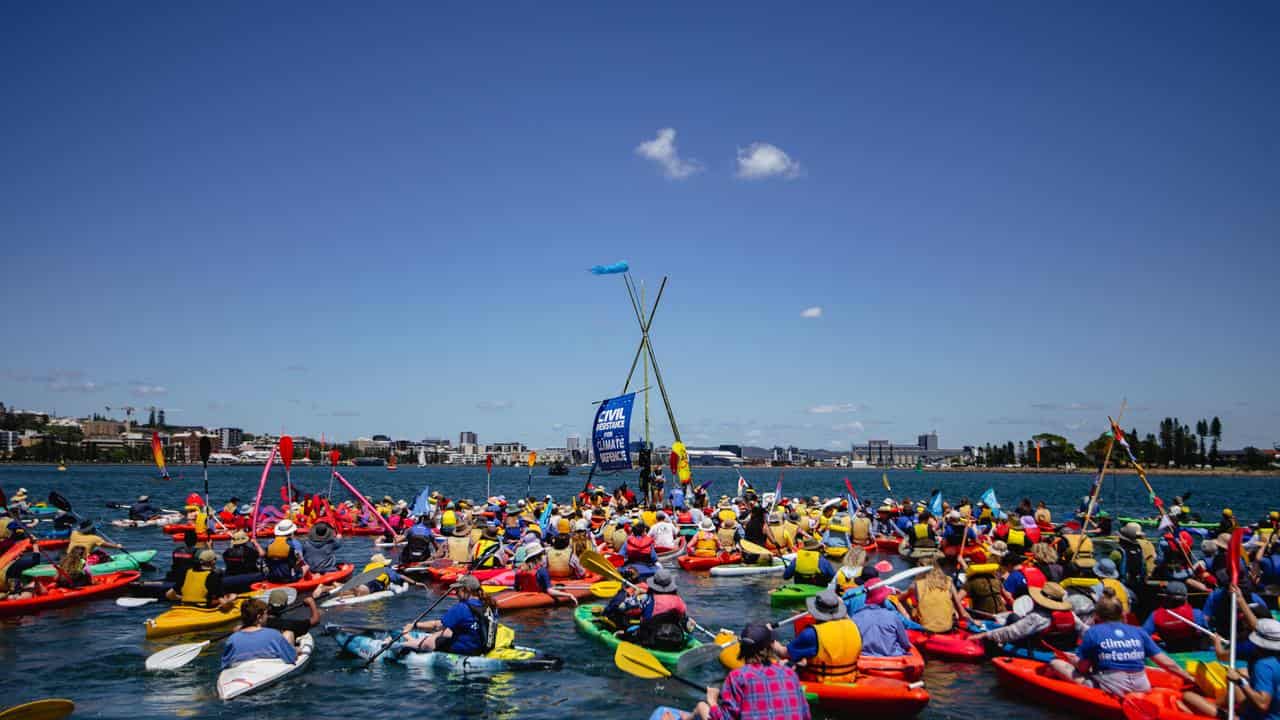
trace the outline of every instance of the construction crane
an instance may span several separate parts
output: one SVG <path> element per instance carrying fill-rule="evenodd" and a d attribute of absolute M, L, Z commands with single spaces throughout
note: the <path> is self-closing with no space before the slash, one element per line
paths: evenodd
<path fill-rule="evenodd" d="M 126 414 L 126 432 L 131 432 L 132 415 L 137 408 L 133 406 L 125 406 L 117 409 L 123 410 Z M 104 407 L 109 414 L 112 410 L 110 406 Z"/>

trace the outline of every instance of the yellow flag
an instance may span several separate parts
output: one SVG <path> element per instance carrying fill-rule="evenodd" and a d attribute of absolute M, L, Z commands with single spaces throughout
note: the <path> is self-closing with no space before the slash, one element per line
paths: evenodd
<path fill-rule="evenodd" d="M 535 465 L 537 456 L 535 451 L 529 451 L 527 460 L 529 468 Z"/>
<path fill-rule="evenodd" d="M 892 490 L 889 481 L 887 477 L 887 473 L 882 473 L 882 481 L 886 491 L 892 493 Z"/>

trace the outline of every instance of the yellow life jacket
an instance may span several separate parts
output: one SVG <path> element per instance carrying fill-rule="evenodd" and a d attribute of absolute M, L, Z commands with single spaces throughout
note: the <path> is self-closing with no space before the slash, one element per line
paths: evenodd
<path fill-rule="evenodd" d="M 641 521 L 648 527 L 653 527 L 657 521 L 656 511 L 645 510 L 641 512 Z"/>
<path fill-rule="evenodd" d="M 193 523 L 195 532 L 199 535 L 203 535 L 207 534 L 209 517 L 207 513 L 203 508 L 195 514 L 194 522 Z"/>
<path fill-rule="evenodd" d="M 556 578 L 566 578 L 572 576 L 572 569 L 570 563 L 570 559 L 572 555 L 572 551 L 568 548 L 561 549 L 549 548 L 547 551 L 548 570 L 551 577 Z"/>
<path fill-rule="evenodd" d="M 1112 578 L 1100 578 L 1099 580 L 1104 586 L 1113 589 L 1118 600 L 1121 604 L 1123 613 L 1128 614 L 1130 610 L 1129 599 L 1129 593 L 1127 589 L 1118 579 Z"/>
<path fill-rule="evenodd" d="M 1067 546 L 1069 551 L 1067 559 L 1070 562 L 1078 566 L 1081 561 L 1094 560 L 1092 539 L 1086 535 L 1080 534 L 1073 534 L 1069 535 L 1065 535 Z"/>
<path fill-rule="evenodd" d="M 723 524 L 731 520 L 736 522 L 737 516 L 731 508 L 722 508 L 717 511 L 716 517 L 722 525 Z"/>
<path fill-rule="evenodd" d="M 824 513 L 820 513 L 817 517 L 818 523 L 818 529 L 821 531 L 826 531 L 831 524 L 833 517 Z"/>
<path fill-rule="evenodd" d="M 1140 538 L 1138 541 L 1142 553 L 1146 574 L 1149 578 L 1154 571 L 1156 563 L 1156 546 L 1148 540 Z"/>
<path fill-rule="evenodd" d="M 984 575 L 993 575 L 999 568 L 999 563 L 984 563 L 971 565 L 966 569 L 966 577 L 972 577 Z"/>
<path fill-rule="evenodd" d="M 731 528 L 721 527 L 717 532 L 717 537 L 722 545 L 726 547 L 733 547 L 737 541 L 737 532 L 736 527 Z"/>
<path fill-rule="evenodd" d="M 916 583 L 915 587 L 917 602 L 917 610 L 920 624 L 926 631 L 936 633 L 946 633 L 954 629 L 954 609 L 948 589 L 935 587 L 926 588 L 920 583 Z"/>
<path fill-rule="evenodd" d="M 624 527 L 615 525 L 613 529 L 608 536 L 610 545 L 615 552 L 620 552 L 627 542 L 628 534 Z"/>
<path fill-rule="evenodd" d="M 382 562 L 370 562 L 363 567 L 362 573 L 381 568 L 387 567 L 388 563 Z M 374 578 L 374 580 L 381 583 L 385 586 L 389 583 L 389 575 L 385 574 L 380 574 Z"/>
<path fill-rule="evenodd" d="M 918 523 L 913 526 L 912 532 L 913 536 L 913 547 L 936 547 L 936 542 L 927 523 Z"/>
<path fill-rule="evenodd" d="M 483 537 L 477 541 L 474 547 L 474 559 L 477 559 L 484 555 L 490 548 L 498 544 L 498 541 Z M 489 569 L 496 566 L 496 551 L 495 553 L 476 565 L 476 567 Z"/>
<path fill-rule="evenodd" d="M 798 550 L 796 553 L 794 575 L 804 578 L 811 578 L 816 577 L 820 574 L 819 565 L 820 556 L 819 552 L 810 550 Z"/>
<path fill-rule="evenodd" d="M 968 504 L 963 504 L 957 508 L 962 518 L 969 519 L 972 514 L 972 507 Z"/>
<path fill-rule="evenodd" d="M 196 604 L 205 604 L 208 600 L 208 591 L 206 583 L 211 571 L 189 568 L 185 574 L 180 592 L 183 603 Z"/>
<path fill-rule="evenodd" d="M 448 538 L 447 542 L 448 554 L 448 559 L 456 563 L 464 563 L 470 561 L 470 550 L 471 544 L 468 537 L 462 537 L 456 536 Z"/>
<path fill-rule="evenodd" d="M 837 569 L 836 578 L 836 586 L 838 591 L 842 594 L 851 588 L 855 586 L 855 580 L 862 575 L 862 567 L 841 566 Z"/>
<path fill-rule="evenodd" d="M 818 640 L 818 653 L 808 660 L 804 667 L 804 673 L 828 683 L 837 682 L 852 682 L 857 676 L 856 667 L 862 644 L 859 630 L 852 620 L 846 617 L 838 620 L 819 623 L 814 626 Z"/>
<path fill-rule="evenodd" d="M 1011 527 L 1008 532 L 1006 543 L 1010 548 L 1014 547 L 1025 548 L 1026 544 L 1026 533 L 1020 528 L 1015 528 Z"/>
<path fill-rule="evenodd" d="M 95 551 L 104 541 L 102 537 L 89 533 L 83 533 L 78 530 L 73 530 L 69 537 L 69 542 L 65 552 L 66 554 L 70 554 L 71 550 L 77 547 L 83 548 L 86 556 Z"/>
<path fill-rule="evenodd" d="M 693 550 L 694 556 L 701 557 L 712 557 L 717 555 L 719 551 L 719 545 L 715 534 L 707 531 L 700 530 L 694 537 Z"/>
<path fill-rule="evenodd" d="M 855 543 L 862 544 L 867 543 L 871 538 L 871 534 L 870 529 L 871 525 L 870 518 L 858 516 L 852 521 L 851 536 Z"/>
<path fill-rule="evenodd" d="M 267 559 L 279 560 L 283 560 L 288 557 L 290 549 L 288 538 L 284 537 L 275 537 L 268 546 L 266 553 Z"/>
<path fill-rule="evenodd" d="M 452 527 L 457 525 L 457 513 L 453 510 L 445 510 L 441 517 L 441 523 L 442 527 Z"/>

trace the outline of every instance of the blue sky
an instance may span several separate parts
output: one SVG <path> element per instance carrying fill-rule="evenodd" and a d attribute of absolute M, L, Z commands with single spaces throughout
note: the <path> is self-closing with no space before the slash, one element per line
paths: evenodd
<path fill-rule="evenodd" d="M 483 442 L 515 437 L 542 446 L 588 428 L 594 400 L 620 389 L 638 335 L 620 279 L 589 276 L 587 266 L 625 259 L 650 289 L 671 276 L 652 336 L 686 441 L 843 447 L 873 437 L 905 442 L 934 427 L 945 446 L 1023 438 L 1048 429 L 1086 440 L 1127 396 L 1126 422 L 1146 433 L 1163 415 L 1223 417 L 1228 446 L 1280 442 L 1276 273 L 1280 256 L 1280 50 L 1274 40 L 1280 9 L 1274 3 L 1210 4 L 837 4 L 798 11 L 773 4 L 445 4 L 42 4 L 8 5 L 0 31 L 0 214 L 4 331 L 0 400 L 69 414 L 131 403 L 169 407 L 171 421 L 348 437 L 382 431 L 412 438 L 477 430 Z"/>

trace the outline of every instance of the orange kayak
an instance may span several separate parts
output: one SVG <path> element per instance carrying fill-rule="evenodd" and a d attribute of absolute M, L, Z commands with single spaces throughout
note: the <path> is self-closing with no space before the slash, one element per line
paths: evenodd
<path fill-rule="evenodd" d="M 312 574 L 296 581 L 287 583 L 261 582 L 252 584 L 252 589 L 256 591 L 290 587 L 300 591 L 312 590 L 321 585 L 344 581 L 353 574 L 354 566 L 350 564 L 340 564 L 335 570 L 324 574 Z"/>
<path fill-rule="evenodd" d="M 108 595 L 114 592 L 121 591 L 130 583 L 138 579 L 141 575 L 137 570 L 93 576 L 91 585 L 75 588 L 65 588 L 56 586 L 54 578 L 41 578 L 36 581 L 46 590 L 43 594 L 32 597 L 0 601 L 0 616 L 9 616 L 24 615 L 47 609 L 66 606 Z"/>
<path fill-rule="evenodd" d="M 490 596 L 495 602 L 500 610 L 510 611 L 514 610 L 551 607 L 570 604 L 567 599 L 539 592 L 518 592 L 514 590 L 504 590 Z M 555 589 L 568 594 L 579 600 L 591 596 L 591 583 L 586 580 L 579 580 L 561 585 L 556 585 Z"/>
<path fill-rule="evenodd" d="M 977 662 L 985 659 L 985 648 L 981 641 L 974 638 L 973 634 L 963 630 L 954 630 L 948 633 L 931 633 L 915 630 L 907 630 L 912 643 L 930 657 L 951 661 L 966 662 Z"/>
<path fill-rule="evenodd" d="M 829 683 L 802 681 L 802 686 L 810 704 L 828 710 L 841 710 L 856 711 L 861 716 L 877 716 L 893 718 L 914 716 L 923 710 L 929 702 L 929 693 L 922 687 L 915 687 L 904 681 L 878 677 L 862 677 L 852 683 Z"/>
<path fill-rule="evenodd" d="M 925 663 L 924 658 L 916 647 L 912 646 L 909 655 L 890 657 L 880 657 L 861 654 L 857 662 L 857 671 L 864 675 L 914 682 L 922 678 Z"/>
<path fill-rule="evenodd" d="M 737 553 L 721 553 L 720 555 L 705 557 L 686 555 L 676 558 L 679 565 L 686 571 L 696 571 L 709 570 L 720 565 L 741 562 L 741 555 Z"/>
<path fill-rule="evenodd" d="M 1028 659 L 1005 657 L 999 657 L 992 660 L 999 684 L 1031 701 L 1046 707 L 1052 707 L 1064 713 L 1103 720 L 1126 720 L 1121 700 L 1103 691 L 1067 681 L 1051 671 L 1046 663 Z M 1178 677 L 1157 668 L 1147 668 L 1146 672 L 1153 689 L 1160 688 L 1177 691 L 1183 686 Z M 1174 718 L 1179 716 L 1162 714 L 1158 716 Z"/>

